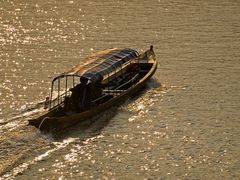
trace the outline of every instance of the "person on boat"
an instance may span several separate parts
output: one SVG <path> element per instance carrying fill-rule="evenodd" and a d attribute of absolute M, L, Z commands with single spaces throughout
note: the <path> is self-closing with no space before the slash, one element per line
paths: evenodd
<path fill-rule="evenodd" d="M 71 108 L 73 111 L 77 111 L 78 102 L 80 98 L 80 92 L 82 88 L 81 86 L 83 85 L 79 84 L 77 85 L 69 91 L 73 92 L 72 93 L 71 98 L 70 96 L 71 106 L 72 104 Z"/>
<path fill-rule="evenodd" d="M 85 98 L 86 89 L 86 85 L 88 81 L 89 80 L 83 77 L 81 77 L 80 80 L 80 84 L 79 84 L 73 88 L 71 89 L 72 93 L 71 98 L 70 97 L 72 104 L 72 109 L 77 112 L 81 112 L 82 111 L 83 101 Z"/>

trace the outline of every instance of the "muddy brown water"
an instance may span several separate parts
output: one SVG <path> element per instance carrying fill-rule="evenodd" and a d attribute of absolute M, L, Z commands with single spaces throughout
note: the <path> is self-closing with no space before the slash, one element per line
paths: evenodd
<path fill-rule="evenodd" d="M 4 0 L 0 1 L 0 179 L 67 179 L 214 179 L 238 179 L 240 175 L 240 144 L 239 140 L 240 130 L 240 81 L 240 2 L 235 0 L 202 0 L 198 1 L 188 0 L 178 1 L 174 0 L 122 1 L 85 1 L 63 1 L 45 0 L 39 1 L 25 0 L 21 1 Z M 96 119 L 92 124 L 82 126 L 78 125 L 63 132 L 58 132 L 57 136 L 50 133 L 43 133 L 33 127 L 27 125 L 27 119 L 36 116 L 42 111 L 41 104 L 45 97 L 49 95 L 51 78 L 77 64 L 82 59 L 93 52 L 114 47 L 130 47 L 142 51 L 147 49 L 153 44 L 159 64 L 157 72 L 141 92 L 121 105 L 107 111 Z"/>

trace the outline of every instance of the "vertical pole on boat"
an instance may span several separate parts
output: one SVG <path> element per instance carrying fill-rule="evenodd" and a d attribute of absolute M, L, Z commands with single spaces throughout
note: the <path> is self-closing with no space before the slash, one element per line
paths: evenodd
<path fill-rule="evenodd" d="M 72 88 L 73 88 L 75 83 L 74 78 L 74 74 L 73 77 L 73 83 Z"/>
<path fill-rule="evenodd" d="M 53 92 L 54 81 L 52 81 L 51 89 L 50 100 L 50 109 L 52 106 L 52 98 L 53 94 L 52 96 Z"/>
<path fill-rule="evenodd" d="M 66 80 L 65 91 L 65 98 L 67 94 L 67 84 L 68 80 L 67 82 L 68 76 L 66 76 Z"/>
<path fill-rule="evenodd" d="M 59 101 L 60 91 L 60 78 L 58 78 L 58 105 L 60 101 L 60 99 Z"/>

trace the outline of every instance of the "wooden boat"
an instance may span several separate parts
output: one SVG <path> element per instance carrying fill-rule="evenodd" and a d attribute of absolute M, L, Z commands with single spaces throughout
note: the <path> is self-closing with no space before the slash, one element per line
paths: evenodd
<path fill-rule="evenodd" d="M 82 60 L 80 64 L 69 71 L 61 74 L 53 79 L 50 98 L 47 98 L 46 103 L 50 105 L 47 110 L 39 118 L 28 120 L 30 125 L 32 125 L 40 129 L 50 129 L 59 126 L 63 127 L 75 124 L 76 123 L 84 121 L 108 109 L 119 102 L 128 97 L 138 90 L 155 72 L 157 68 L 157 63 L 153 49 L 152 45 L 149 50 L 141 54 L 132 49 L 110 49 L 102 51 Z M 78 88 L 82 85 L 85 87 Z M 56 96 L 54 99 L 54 92 Z"/>

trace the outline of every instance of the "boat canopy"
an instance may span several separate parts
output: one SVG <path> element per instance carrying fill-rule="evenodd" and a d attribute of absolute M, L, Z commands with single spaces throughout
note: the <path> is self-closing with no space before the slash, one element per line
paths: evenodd
<path fill-rule="evenodd" d="M 94 54 L 91 56 L 84 59 L 80 62 L 80 64 L 73 68 L 69 71 L 65 72 L 58 76 L 54 78 L 53 82 L 54 81 L 60 78 L 62 78 L 68 76 L 77 76 L 86 78 L 92 82 L 95 82 L 103 79 L 103 77 L 109 73 L 114 71 L 118 68 L 119 68 L 125 63 L 135 58 L 139 55 L 137 51 L 132 49 L 118 49 L 114 48 L 116 49 L 110 49 L 98 52 L 99 53 Z"/>

